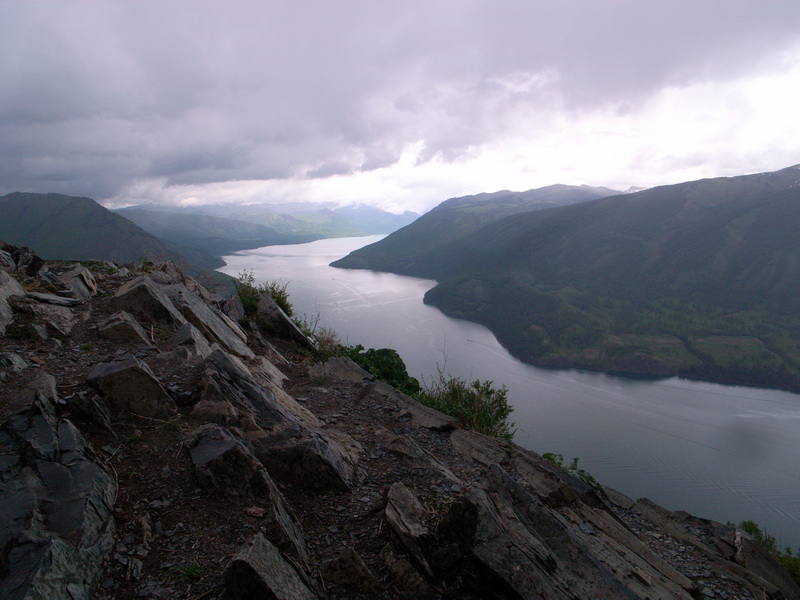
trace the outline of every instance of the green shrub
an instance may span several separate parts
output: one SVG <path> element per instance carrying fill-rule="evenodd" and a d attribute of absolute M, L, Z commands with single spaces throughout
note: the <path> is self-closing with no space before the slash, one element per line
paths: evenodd
<path fill-rule="evenodd" d="M 375 376 L 380 380 L 392 386 L 409 395 L 414 396 L 420 392 L 420 385 L 418 380 L 408 375 L 404 362 L 395 350 L 387 348 L 365 350 L 362 344 L 341 349 L 341 355 L 349 357 L 357 364 Z"/>
<path fill-rule="evenodd" d="M 281 309 L 291 318 L 294 314 L 294 310 L 289 300 L 289 296 L 287 291 L 288 283 L 281 283 L 277 281 L 271 281 L 256 285 L 253 270 L 250 269 L 240 272 L 235 283 L 237 294 L 242 302 L 245 312 L 250 313 L 254 312 L 257 308 L 258 300 L 261 294 L 265 294 L 272 298 Z"/>
<path fill-rule="evenodd" d="M 494 387 L 493 382 L 476 380 L 471 382 L 455 377 L 446 377 L 440 369 L 438 379 L 418 393 L 415 398 L 423 404 L 456 418 L 463 426 L 484 434 L 512 440 L 514 423 L 507 421 L 513 409 L 507 401 L 507 389 L 504 385 L 500 388 Z"/>
<path fill-rule="evenodd" d="M 579 479 L 591 487 L 598 489 L 601 487 L 598 481 L 586 470 L 578 466 L 579 459 L 575 456 L 569 466 L 564 467 L 564 458 L 562 454 L 546 453 L 542 455 L 542 457 L 557 466 L 564 469 L 571 475 Z"/>
<path fill-rule="evenodd" d="M 800 585 L 800 551 L 796 554 L 790 547 L 780 550 L 774 536 L 767 534 L 765 530 L 752 520 L 745 520 L 740 523 L 739 528 L 744 532 L 750 535 L 776 560 L 780 563 L 793 579 L 797 583 Z"/>

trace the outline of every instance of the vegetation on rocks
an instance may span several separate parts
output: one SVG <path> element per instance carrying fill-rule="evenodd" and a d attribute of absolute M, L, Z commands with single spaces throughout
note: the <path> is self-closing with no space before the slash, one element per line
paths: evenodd
<path fill-rule="evenodd" d="M 294 310 L 289 298 L 287 290 L 288 282 L 270 281 L 259 284 L 256 284 L 255 277 L 252 269 L 240 272 L 235 284 L 237 293 L 243 304 L 245 311 L 249 313 L 255 312 L 259 296 L 264 293 L 271 298 L 284 312 L 289 317 L 294 317 Z"/>
<path fill-rule="evenodd" d="M 739 528 L 746 533 L 750 535 L 776 560 L 782 565 L 785 570 L 789 573 L 796 583 L 800 584 L 800 551 L 795 552 L 788 546 L 781 550 L 774 536 L 769 534 L 755 522 L 750 520 L 747 520 L 740 523 Z"/>

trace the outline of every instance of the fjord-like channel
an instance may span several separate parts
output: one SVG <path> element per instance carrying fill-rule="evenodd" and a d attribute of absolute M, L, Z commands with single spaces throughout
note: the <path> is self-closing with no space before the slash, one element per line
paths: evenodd
<path fill-rule="evenodd" d="M 296 313 L 319 318 L 319 324 L 336 330 L 343 343 L 395 348 L 405 361 L 411 375 L 430 382 L 439 370 L 466 379 L 488 379 L 507 387 L 516 429 L 515 442 L 540 453 L 561 453 L 567 461 L 579 456 L 581 465 L 598 480 L 634 498 L 647 497 L 665 507 L 724 522 L 751 519 L 760 524 L 784 546 L 800 547 L 800 396 L 782 391 L 717 385 L 680 379 L 640 380 L 579 371 L 538 369 L 512 358 L 484 326 L 448 317 L 422 301 L 425 292 L 436 284 L 432 281 L 363 270 L 346 270 L 329 267 L 329 263 L 383 236 L 321 240 L 306 244 L 264 247 L 224 257 L 228 265 L 219 270 L 234 276 L 251 268 L 258 282 L 274 280 L 286 282 Z"/>

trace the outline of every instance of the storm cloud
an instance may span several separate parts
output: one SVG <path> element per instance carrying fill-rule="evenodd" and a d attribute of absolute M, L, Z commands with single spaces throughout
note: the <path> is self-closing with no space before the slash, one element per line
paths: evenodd
<path fill-rule="evenodd" d="M 605 185 L 673 183 L 694 176 L 728 175 L 781 168 L 800 161 L 797 77 L 800 73 L 800 3 L 789 1 L 694 0 L 690 1 L 592 0 L 545 2 L 480 0 L 385 2 L 363 1 L 285 2 L 1 1 L 0 9 L 0 191 L 62 192 L 118 203 L 145 201 L 178 202 L 331 199 L 424 209 L 451 195 L 563 182 Z"/>

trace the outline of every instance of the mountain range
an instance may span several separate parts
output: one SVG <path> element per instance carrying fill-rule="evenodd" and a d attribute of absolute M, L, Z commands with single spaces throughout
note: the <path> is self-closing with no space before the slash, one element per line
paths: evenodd
<path fill-rule="evenodd" d="M 424 300 L 452 316 L 483 323 L 517 358 L 541 366 L 572 367 L 657 376 L 678 375 L 725 382 L 800 389 L 800 243 L 796 232 L 800 217 L 800 165 L 770 173 L 693 181 L 539 210 L 497 209 L 498 195 L 449 200 L 405 228 L 332 264 L 343 268 L 366 268 L 435 279 L 439 284 L 427 293 Z"/>

